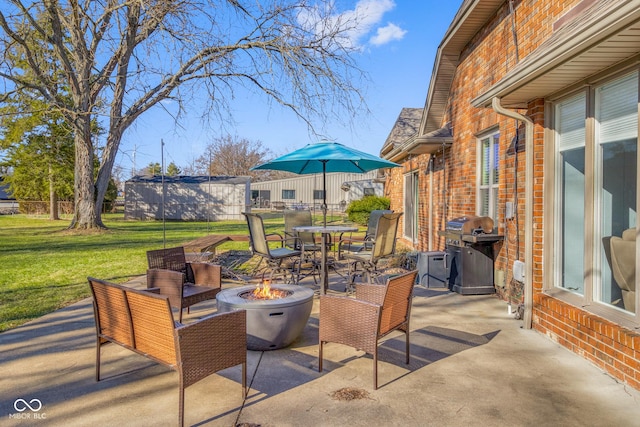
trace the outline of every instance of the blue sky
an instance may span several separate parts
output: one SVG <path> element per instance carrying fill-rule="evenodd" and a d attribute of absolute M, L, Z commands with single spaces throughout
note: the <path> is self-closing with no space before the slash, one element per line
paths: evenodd
<path fill-rule="evenodd" d="M 339 13 L 366 13 L 362 28 L 353 34 L 353 40 L 362 50 L 356 57 L 359 67 L 369 73 L 370 79 L 363 88 L 370 113 L 357 117 L 354 129 L 341 124 L 327 126 L 330 139 L 372 154 L 378 155 L 401 109 L 405 107 L 423 108 L 437 48 L 463 0 L 335 0 Z M 164 141 L 164 165 L 173 162 L 183 168 L 204 153 L 206 147 L 214 138 L 230 133 L 242 138 L 260 141 L 276 155 L 282 155 L 317 140 L 309 132 L 306 125 L 291 112 L 254 94 L 248 93 L 235 98 L 231 106 L 235 124 L 225 131 L 203 125 L 195 113 L 181 122 L 182 127 L 177 127 L 170 116 L 159 108 L 147 112 L 125 133 L 116 162 L 122 166 L 126 179 L 130 176 L 133 165 L 139 170 L 152 162 L 162 162 L 161 140 Z"/>

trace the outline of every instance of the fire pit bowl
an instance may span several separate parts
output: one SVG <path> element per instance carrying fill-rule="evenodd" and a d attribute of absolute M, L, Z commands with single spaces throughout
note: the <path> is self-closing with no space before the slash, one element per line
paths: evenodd
<path fill-rule="evenodd" d="M 242 297 L 253 292 L 255 286 L 245 286 L 223 290 L 216 295 L 218 312 L 227 312 L 239 309 L 245 309 L 247 314 L 247 349 L 252 350 L 273 350 L 288 346 L 299 336 L 306 325 L 312 309 L 314 292 L 310 289 L 296 285 L 278 284 L 272 284 L 271 288 L 288 293 L 285 297 L 277 299 L 248 299 Z"/>

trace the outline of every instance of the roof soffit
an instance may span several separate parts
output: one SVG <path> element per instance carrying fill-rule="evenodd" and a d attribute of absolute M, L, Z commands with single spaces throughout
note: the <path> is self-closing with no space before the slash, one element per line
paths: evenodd
<path fill-rule="evenodd" d="M 442 149 L 449 147 L 453 142 L 453 136 L 449 122 L 446 125 L 428 134 L 419 136 L 416 134 L 404 141 L 403 143 L 396 146 L 386 152 L 384 158 L 396 162 L 400 162 L 413 155 L 432 154 Z"/>
<path fill-rule="evenodd" d="M 522 108 L 533 99 L 546 97 L 569 87 L 576 83 L 640 53 L 640 10 L 637 0 L 599 0 L 591 6 L 555 32 L 533 52 L 521 61 L 511 72 L 483 94 L 472 101 L 473 107 L 489 107 L 494 96 L 500 98 L 503 107 Z"/>
<path fill-rule="evenodd" d="M 461 52 L 477 33 L 496 12 L 505 0 L 465 0 L 456 14 L 443 39 L 437 51 L 420 128 L 420 134 L 427 134 L 436 130 L 441 127 L 451 87 Z"/>

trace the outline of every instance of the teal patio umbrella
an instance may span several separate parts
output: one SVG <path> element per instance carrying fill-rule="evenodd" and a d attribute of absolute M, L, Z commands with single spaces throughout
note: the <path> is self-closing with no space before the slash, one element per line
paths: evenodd
<path fill-rule="evenodd" d="M 373 170 L 401 166 L 395 163 L 381 158 L 346 146 L 335 142 L 320 142 L 308 144 L 304 147 L 260 165 L 255 166 L 250 170 L 278 170 L 292 172 L 298 174 L 312 174 L 323 173 L 323 202 L 322 207 L 325 227 L 327 210 L 326 197 L 326 173 L 334 172 L 357 173 L 363 173 Z"/>

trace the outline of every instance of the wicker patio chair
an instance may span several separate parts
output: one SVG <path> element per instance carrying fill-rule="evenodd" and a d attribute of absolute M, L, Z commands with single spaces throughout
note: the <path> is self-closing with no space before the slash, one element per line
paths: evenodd
<path fill-rule="evenodd" d="M 258 269 L 260 263 L 256 268 L 257 271 L 262 271 L 262 279 L 265 280 L 265 274 L 269 271 L 269 280 L 273 280 L 273 276 L 282 275 L 285 283 L 291 282 L 297 284 L 300 274 L 300 269 L 302 250 L 287 248 L 286 244 L 294 239 L 287 239 L 276 233 L 266 234 L 262 217 L 257 214 L 249 213 L 243 213 L 247 221 L 250 235 L 250 245 L 253 255 L 261 258 L 260 264 L 264 259 L 267 264 L 265 268 L 261 270 Z M 274 248 L 270 248 L 269 242 L 279 242 L 282 247 Z M 279 236 L 278 241 L 272 238 L 268 240 L 268 236 Z"/>
<path fill-rule="evenodd" d="M 204 301 L 214 299 L 222 286 L 222 266 L 203 262 L 187 262 L 183 246 L 149 251 L 147 255 L 148 262 L 147 279 L 147 287 L 169 297 L 171 305 L 179 310 L 179 321 L 182 322 L 183 309 Z"/>
<path fill-rule="evenodd" d="M 96 381 L 100 381 L 100 355 L 102 346 L 111 342 L 142 355 L 179 373 L 179 426 L 184 425 L 185 388 L 221 370 L 242 364 L 242 398 L 246 395 L 247 354 L 246 349 L 246 310 L 214 314 L 187 325 L 182 325 L 175 322 L 168 297 L 130 288 L 89 277 L 88 279 L 92 293 L 96 328 Z"/>
<path fill-rule="evenodd" d="M 338 241 L 338 259 L 342 259 L 343 252 L 360 252 L 364 250 L 371 250 L 372 242 L 375 237 L 379 218 L 384 214 L 389 214 L 393 213 L 393 210 L 373 210 L 370 214 L 367 225 L 367 229 L 364 236 L 353 236 L 351 232 L 348 237 L 341 234 Z"/>
<path fill-rule="evenodd" d="M 388 279 L 385 285 L 369 284 L 357 284 L 355 298 L 333 295 L 320 295 L 319 333 L 319 372 L 323 371 L 323 350 L 324 344 L 330 342 L 344 344 L 373 355 L 373 381 L 374 389 L 378 388 L 378 341 L 393 331 L 398 330 L 405 333 L 406 347 L 406 364 L 409 364 L 410 352 L 409 323 L 413 289 L 417 273 L 417 270 Z"/>
<path fill-rule="evenodd" d="M 379 275 L 378 268 L 378 264 L 380 260 L 391 257 L 395 254 L 396 241 L 396 237 L 399 221 L 402 213 L 380 214 L 376 228 L 376 233 L 371 243 L 371 247 L 369 250 L 365 249 L 359 252 L 353 252 L 344 253 L 343 257 L 348 263 L 348 287 L 352 287 L 358 274 L 362 275 L 363 279 L 372 284 L 375 278 Z M 362 272 L 358 273 L 358 266 L 361 266 Z"/>

